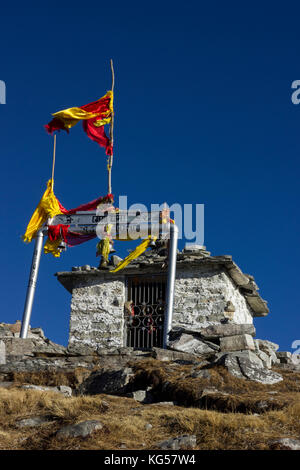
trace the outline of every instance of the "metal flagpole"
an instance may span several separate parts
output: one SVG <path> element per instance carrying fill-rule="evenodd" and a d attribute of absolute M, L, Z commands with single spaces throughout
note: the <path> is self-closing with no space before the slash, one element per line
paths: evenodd
<path fill-rule="evenodd" d="M 174 298 L 175 283 L 176 269 L 177 251 L 178 235 L 178 227 L 174 224 L 170 224 L 170 241 L 169 252 L 168 275 L 167 287 L 166 304 L 166 310 L 164 320 L 163 348 L 166 349 L 168 344 L 168 334 L 172 327 L 173 308 Z"/>
<path fill-rule="evenodd" d="M 20 337 L 25 339 L 27 336 L 34 298 L 36 286 L 43 243 L 44 233 L 43 228 L 39 230 L 36 236 L 35 245 L 32 261 L 27 291 L 24 309 L 21 328 Z M 54 186 L 54 175 L 56 152 L 56 134 L 54 134 L 53 148 L 52 171 L 51 175 L 52 185 L 52 191 Z"/>
<path fill-rule="evenodd" d="M 39 267 L 42 249 L 43 243 L 43 228 L 37 234 L 35 243 L 35 247 L 33 255 L 32 262 L 29 279 L 25 304 L 20 335 L 21 338 L 26 338 L 27 336 L 31 314 L 34 297 Z"/>

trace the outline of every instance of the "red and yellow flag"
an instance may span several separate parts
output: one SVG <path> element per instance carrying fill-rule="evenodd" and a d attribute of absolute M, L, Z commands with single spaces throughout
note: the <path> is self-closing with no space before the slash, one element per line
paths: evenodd
<path fill-rule="evenodd" d="M 97 142 L 100 146 L 106 148 L 106 155 L 112 155 L 112 146 L 110 140 L 105 134 L 104 125 L 110 123 L 113 113 L 113 91 L 108 91 L 103 97 L 96 101 L 79 107 L 73 107 L 54 113 L 53 118 L 45 127 L 48 133 L 51 134 L 56 131 L 64 130 L 68 132 L 70 128 L 77 124 L 79 121 L 83 121 L 83 128 L 89 138 Z"/>

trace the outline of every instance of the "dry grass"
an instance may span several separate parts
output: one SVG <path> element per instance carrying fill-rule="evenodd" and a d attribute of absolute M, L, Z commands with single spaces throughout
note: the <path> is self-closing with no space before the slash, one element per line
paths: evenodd
<path fill-rule="evenodd" d="M 0 449 L 14 450 L 19 449 L 33 450 L 76 449 L 97 449 L 116 450 L 125 444 L 127 449 L 153 449 L 158 441 L 184 434 L 195 434 L 197 438 L 197 449 L 217 450 L 230 449 L 270 449 L 270 440 L 282 437 L 300 437 L 300 401 L 280 411 L 270 411 L 260 415 L 254 415 L 213 411 L 166 405 L 142 405 L 129 398 L 101 395 L 90 397 L 78 397 L 66 398 L 56 393 L 13 388 L 9 390 L 0 388 Z M 75 423 L 88 419 L 96 419 L 101 421 L 104 427 L 87 438 L 66 439 L 62 441 L 56 439 L 55 434 L 58 429 L 65 424 Z M 16 424 L 18 420 L 34 415 L 48 415 L 52 421 L 35 428 L 18 428 Z M 152 424 L 151 430 L 146 430 L 146 423 Z"/>
<path fill-rule="evenodd" d="M 192 365 L 172 365 L 150 359 L 142 361 L 132 366 L 135 370 L 135 384 L 142 387 L 146 384 L 153 387 L 155 392 L 160 398 L 168 401 L 172 400 L 183 406 L 211 409 L 226 412 L 255 413 L 262 413 L 264 404 L 270 410 L 280 410 L 292 404 L 299 402 L 300 382 L 300 374 L 288 371 L 279 371 L 283 375 L 284 380 L 273 385 L 266 385 L 233 377 L 225 368 L 221 366 L 208 369 L 210 375 L 209 379 L 191 377 Z M 216 388 L 220 393 L 203 396 L 202 390 L 206 388 Z"/>
<path fill-rule="evenodd" d="M 116 450 L 125 445 L 127 449 L 154 449 L 159 441 L 184 434 L 195 434 L 197 438 L 197 450 L 218 450 L 235 449 L 264 450 L 270 448 L 270 440 L 283 437 L 300 438 L 300 374 L 287 371 L 279 371 L 284 377 L 283 381 L 273 385 L 264 385 L 233 377 L 222 367 L 210 368 L 210 379 L 192 378 L 191 373 L 195 365 L 183 365 L 146 359 L 131 365 L 135 370 L 135 388 L 143 388 L 147 385 L 152 385 L 158 398 L 169 401 L 174 400 L 185 406 L 155 405 L 143 405 L 130 398 L 107 395 L 81 396 L 66 398 L 57 393 L 23 389 L 17 387 L 24 382 L 50 386 L 63 384 L 75 387 L 91 372 L 81 368 L 71 372 L 47 371 L 36 373 L 12 374 L 13 383 L 10 389 L 0 388 L 0 450 L 13 450 L 99 449 Z M 61 441 L 56 438 L 56 431 L 64 425 L 92 419 L 100 420 L 105 426 L 87 438 L 65 439 Z M 18 428 L 17 423 L 20 419 L 38 415 L 48 416 L 50 421 L 36 428 Z M 201 398 L 203 389 L 214 387 L 221 392 L 210 398 Z M 268 403 L 268 412 L 259 407 L 260 402 Z M 146 430 L 146 423 L 152 424 L 151 430 Z"/>
<path fill-rule="evenodd" d="M 48 370 L 36 372 L 11 372 L 7 374 L 4 379 L 13 382 L 17 384 L 28 383 L 38 385 L 52 386 L 65 385 L 70 387 L 75 388 L 86 378 L 91 374 L 91 370 L 86 368 L 80 368 L 80 367 L 69 371 L 63 370 Z"/>

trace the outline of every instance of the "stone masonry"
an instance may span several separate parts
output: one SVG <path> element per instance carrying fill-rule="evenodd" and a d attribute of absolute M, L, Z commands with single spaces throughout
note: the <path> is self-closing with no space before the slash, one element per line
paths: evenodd
<path fill-rule="evenodd" d="M 69 344 L 78 342 L 86 344 L 94 348 L 112 348 L 122 345 L 124 324 L 124 314 L 125 284 L 120 280 L 111 280 L 87 278 L 84 286 L 74 288 L 72 292 L 70 330 Z"/>

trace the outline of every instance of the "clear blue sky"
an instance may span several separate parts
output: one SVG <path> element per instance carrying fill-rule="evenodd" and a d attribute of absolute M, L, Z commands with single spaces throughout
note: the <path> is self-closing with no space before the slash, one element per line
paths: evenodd
<path fill-rule="evenodd" d="M 262 296 L 268 301 L 270 312 L 268 317 L 255 320 L 258 338 L 266 338 L 279 343 L 282 350 L 291 350 L 291 342 L 300 338 L 299 295 L 299 195 L 300 107 L 291 102 L 292 82 L 300 78 L 300 60 L 299 4 L 295 3 L 239 2 L 159 1 L 119 1 L 110 2 L 11 2 L 1 6 L 0 31 L 0 80 L 6 81 L 7 105 L 0 105 L 1 139 L 1 321 L 12 322 L 22 318 L 23 308 L 33 247 L 22 242 L 21 237 L 51 174 L 52 140 L 43 129 L 53 112 L 72 106 L 85 104 L 102 96 L 111 86 L 109 59 L 113 57 L 116 73 L 115 104 L 115 153 L 113 171 L 113 192 L 116 197 L 127 194 L 129 203 L 205 203 L 205 244 L 213 255 L 230 254 L 244 272 L 254 275 Z M 86 137 L 79 123 L 69 134 L 58 134 L 55 191 L 63 206 L 70 208 L 107 193 L 106 159 L 104 151 Z M 48 337 L 59 343 L 67 344 L 71 295 L 57 282 L 53 274 L 82 264 L 99 265 L 95 253 L 95 240 L 84 245 L 70 249 L 58 259 L 43 254 L 31 322 L 31 326 L 41 326 Z M 119 247 L 121 256 L 127 252 L 124 244 Z"/>

